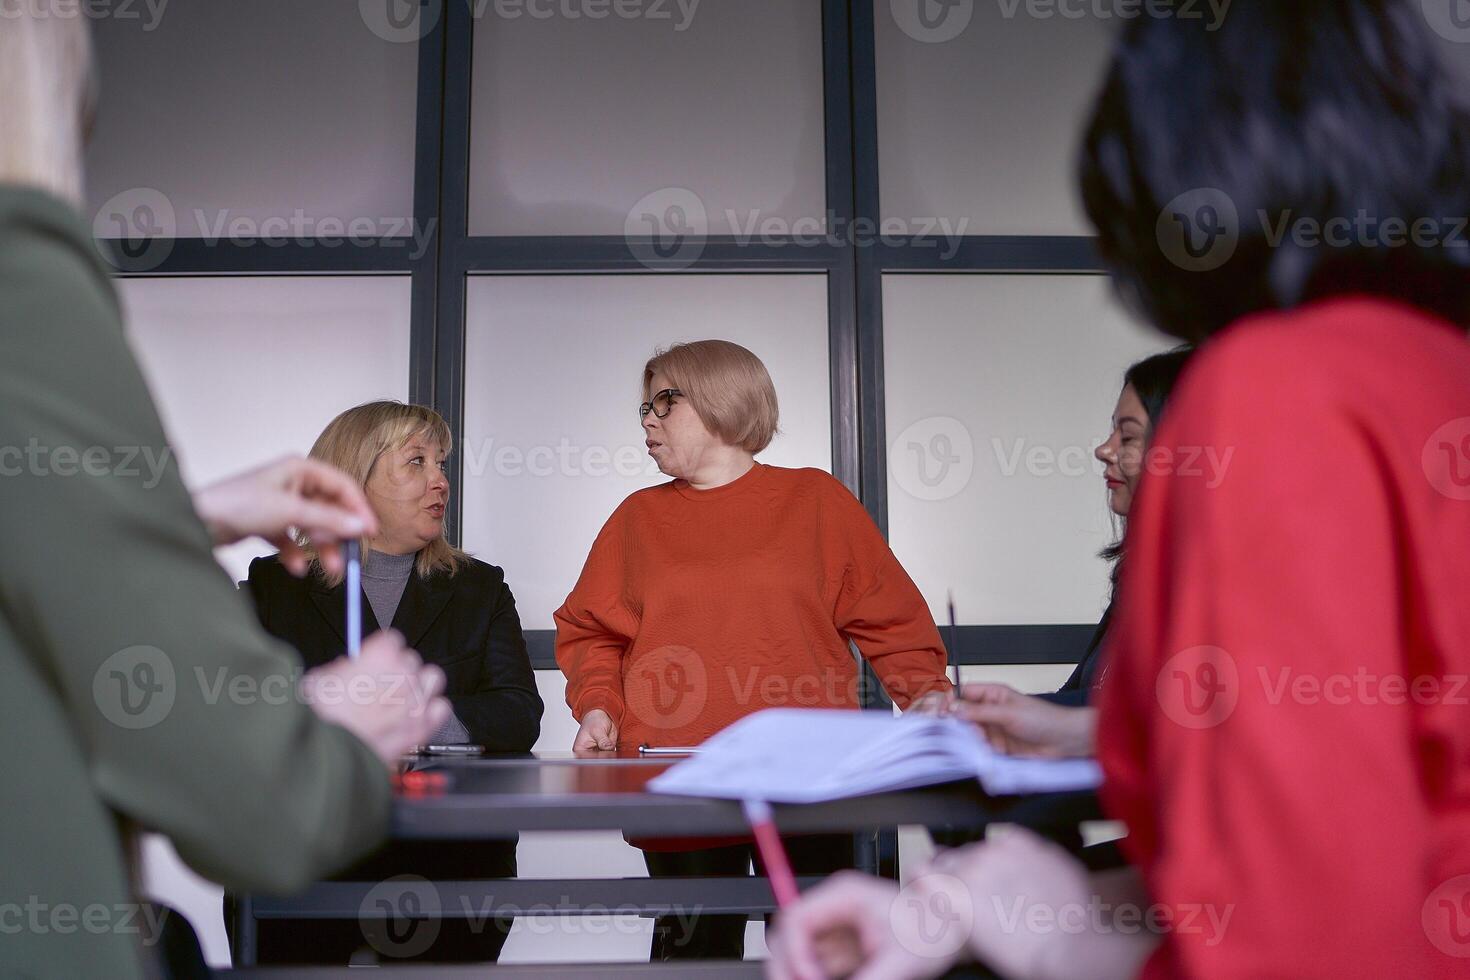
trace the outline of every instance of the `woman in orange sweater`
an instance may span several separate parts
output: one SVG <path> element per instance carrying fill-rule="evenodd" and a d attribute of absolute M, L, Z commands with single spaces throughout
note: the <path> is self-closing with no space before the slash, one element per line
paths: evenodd
<path fill-rule="evenodd" d="M 900 708 L 933 689 L 949 689 L 941 640 L 924 600 L 864 509 L 842 484 L 822 470 L 772 467 L 754 460 L 777 432 L 777 396 L 765 367 L 753 353 L 733 343 L 713 340 L 677 345 L 658 354 L 645 365 L 640 413 L 650 454 L 672 481 L 631 494 L 615 511 L 595 540 L 579 581 L 556 616 L 558 662 L 567 677 L 567 701 L 580 725 L 573 751 L 697 744 L 742 717 L 775 706 L 859 707 L 860 672 L 848 646 L 854 640 Z M 653 959 L 742 957 L 745 916 L 705 916 L 684 936 L 673 919 L 656 923 Z M 643 841 L 650 875 L 747 874 L 752 848 L 742 840 L 712 848 Z M 851 864 L 851 837 L 795 838 L 789 843 L 797 873 L 823 874 Z"/>

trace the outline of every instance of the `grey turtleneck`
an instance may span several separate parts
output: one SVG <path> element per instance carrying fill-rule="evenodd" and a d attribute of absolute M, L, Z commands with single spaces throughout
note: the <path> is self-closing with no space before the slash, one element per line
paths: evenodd
<path fill-rule="evenodd" d="M 379 625 L 386 630 L 392 622 L 417 557 L 416 553 L 393 555 L 369 551 L 362 569 L 362 587 Z"/>
<path fill-rule="evenodd" d="M 417 554 L 393 555 L 370 551 L 362 569 L 362 587 L 379 625 L 386 630 L 392 622 L 405 590 L 409 577 L 413 572 Z M 470 741 L 469 733 L 455 715 L 451 714 L 448 720 L 435 732 L 430 741 L 434 744 L 464 744 Z"/>

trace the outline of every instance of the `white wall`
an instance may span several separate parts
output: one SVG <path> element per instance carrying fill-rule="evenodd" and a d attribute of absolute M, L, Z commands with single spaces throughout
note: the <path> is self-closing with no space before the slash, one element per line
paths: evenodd
<path fill-rule="evenodd" d="M 122 279 L 117 284 L 123 301 L 128 334 L 149 383 L 186 483 L 198 486 L 289 453 L 304 455 L 329 421 L 344 409 L 372 400 L 408 398 L 410 280 L 403 276 Z M 274 550 L 257 540 L 221 549 L 220 558 L 237 582 L 243 579 L 250 560 Z"/>
<path fill-rule="evenodd" d="M 946 218 L 972 235 L 1089 234 L 1072 177 L 1073 160 L 1094 89 L 1101 78 L 1116 23 L 1087 16 L 1028 17 L 1026 0 L 941 5 L 924 0 L 873 0 L 877 45 L 880 190 L 883 216 L 903 219 Z M 917 3 L 927 3 L 931 13 L 944 12 L 930 31 L 912 16 Z"/>
<path fill-rule="evenodd" d="M 385 41 L 370 30 L 355 2 L 300 3 L 295 0 L 212 0 L 206 3 L 165 3 L 156 19 L 149 12 L 160 4 L 110 4 L 120 15 L 91 19 L 101 88 L 99 115 L 87 149 L 88 215 L 103 212 L 108 237 L 121 237 L 114 220 L 122 220 L 126 235 L 164 227 L 181 238 L 229 234 L 229 222 L 243 218 L 253 228 L 270 218 L 295 220 L 298 208 L 310 222 L 363 220 L 384 225 L 412 216 L 417 45 Z M 142 193 L 145 188 L 161 194 L 164 203 Z"/>
<path fill-rule="evenodd" d="M 622 235 L 631 210 L 646 196 L 672 187 L 686 190 L 683 215 L 697 233 L 726 234 L 756 218 L 821 218 L 825 208 L 820 3 L 816 0 L 702 0 L 690 5 L 671 2 L 642 7 L 653 17 L 497 17 L 497 4 L 485 4 L 475 31 L 469 226 L 473 235 Z M 655 210 L 658 220 L 673 197 Z"/>

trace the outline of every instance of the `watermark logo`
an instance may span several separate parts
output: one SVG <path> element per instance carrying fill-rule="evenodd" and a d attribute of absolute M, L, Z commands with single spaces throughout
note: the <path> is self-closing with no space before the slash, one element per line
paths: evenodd
<path fill-rule="evenodd" d="M 1461 417 L 1446 423 L 1434 432 L 1424 444 L 1421 459 L 1423 469 L 1431 485 L 1443 495 L 1456 500 L 1470 500 L 1470 417 Z"/>
<path fill-rule="evenodd" d="M 335 248 L 345 245 L 356 247 L 387 247 L 407 249 L 411 262 L 422 257 L 432 244 L 437 218 L 421 223 L 411 216 L 315 216 L 298 207 L 289 214 L 273 214 L 260 218 L 224 208 L 210 212 L 197 208 L 189 212 L 202 243 L 212 247 L 223 241 L 236 246 Z M 103 247 L 104 256 L 120 271 L 135 273 L 156 270 L 168 257 L 178 236 L 178 214 L 168 197 L 154 188 L 134 188 L 114 196 L 98 210 L 93 222 L 94 238 L 110 240 L 111 247 Z"/>
<path fill-rule="evenodd" d="M 135 936 L 143 947 L 153 947 L 159 942 L 171 909 L 150 903 L 89 904 L 81 907 L 70 903 L 48 903 L 36 895 L 29 895 L 24 903 L 11 902 L 0 904 L 0 936 L 31 935 L 75 935 L 79 933 L 94 935 L 114 934 Z"/>
<path fill-rule="evenodd" d="M 172 447 L 134 446 L 101 446 L 49 445 L 32 436 L 23 447 L 18 445 L 0 445 L 0 477 L 76 477 L 141 479 L 143 488 L 150 490 L 158 486 L 166 474 L 172 457 Z"/>
<path fill-rule="evenodd" d="M 1470 43 L 1470 0 L 1421 0 L 1424 17 L 1432 29 L 1443 38 L 1455 43 Z"/>
<path fill-rule="evenodd" d="M 914 956 L 943 960 L 951 958 L 965 946 L 974 929 L 975 911 L 970 890 L 959 878 L 944 873 L 927 873 L 919 876 L 900 890 L 890 907 L 890 925 L 897 941 Z"/>
<path fill-rule="evenodd" d="M 690 28 L 702 0 L 473 0 L 472 15 L 476 20 L 490 15 L 498 19 L 515 21 L 524 18 L 537 21 L 560 20 L 604 20 L 610 17 L 622 20 L 662 21 L 671 25 L 675 33 L 682 33 Z"/>
<path fill-rule="evenodd" d="M 154 646 L 138 645 L 118 651 L 106 659 L 94 674 L 93 695 L 95 704 L 106 719 L 121 728 L 131 730 L 147 729 L 162 722 L 169 714 L 176 699 L 177 687 L 174 667 L 170 658 L 161 650 Z"/>
<path fill-rule="evenodd" d="M 1225 650 L 1217 646 L 1201 645 L 1184 650 L 1170 658 L 1163 666 L 1156 679 L 1156 696 L 1166 716 L 1182 727 L 1198 730 L 1214 727 L 1228 719 L 1237 706 L 1242 691 L 1236 660 Z"/>
<path fill-rule="evenodd" d="M 625 698 L 628 710 L 647 725 L 657 729 L 676 729 L 690 724 L 700 715 L 707 701 L 709 689 L 707 669 L 698 654 L 690 648 L 676 645 L 666 645 L 639 655 L 631 664 L 624 678 Z"/>
<path fill-rule="evenodd" d="M 0 0 L 0 20 L 28 17 L 40 20 L 50 19 L 71 20 L 80 17 L 88 20 L 139 21 L 143 32 L 150 33 L 160 25 L 170 0 Z"/>
<path fill-rule="evenodd" d="M 1156 224 L 1156 239 L 1165 257 L 1181 269 L 1193 272 L 1211 271 L 1222 266 L 1233 256 L 1239 243 L 1240 223 L 1238 211 L 1232 199 L 1222 191 L 1214 188 L 1196 188 L 1177 196 L 1162 209 Z"/>
<path fill-rule="evenodd" d="M 1460 875 L 1442 883 L 1429 894 L 1421 909 L 1421 924 L 1426 934 L 1435 947 L 1447 955 L 1458 958 L 1470 958 L 1470 875 Z"/>
<path fill-rule="evenodd" d="M 1000 931 L 1007 935 L 1026 933 L 1037 935 L 1136 935 L 1144 933 L 1161 936 L 1172 932 L 1181 935 L 1199 936 L 1204 948 L 1214 948 L 1222 942 L 1236 907 L 1234 903 L 1222 906 L 1211 903 L 1153 903 L 1143 907 L 1131 902 L 1112 902 L 1095 893 L 1084 901 L 1053 904 L 1030 901 L 1022 894 L 1005 899 L 1000 895 L 991 895 L 991 903 Z"/>
<path fill-rule="evenodd" d="M 908 426 L 893 440 L 889 448 L 888 458 L 890 471 L 898 485 L 915 498 L 926 501 L 938 501 L 954 497 L 965 489 L 973 475 L 975 456 L 973 443 L 969 430 L 960 420 L 945 415 L 921 419 Z"/>
<path fill-rule="evenodd" d="M 1206 32 L 1215 32 L 1223 25 L 1233 0 L 997 0 L 1004 19 L 1014 19 L 1022 7 L 1030 19 L 1049 20 L 1058 17 L 1069 20 L 1091 19 L 1104 22 L 1116 19 L 1132 20 L 1144 17 L 1155 19 L 1176 19 L 1182 21 L 1202 21 Z"/>
<path fill-rule="evenodd" d="M 974 0 L 889 0 L 890 13 L 898 26 L 909 38 L 922 43 L 942 43 L 955 39 L 967 29 L 974 15 Z"/>
<path fill-rule="evenodd" d="M 727 209 L 722 212 L 736 242 L 748 246 L 752 241 L 769 246 L 793 245 L 806 248 L 819 246 L 869 248 L 880 244 L 892 248 L 910 247 L 936 249 L 940 260 L 949 261 L 960 251 L 969 225 L 968 216 L 955 221 L 945 217 L 927 216 L 908 218 L 889 216 L 880 222 L 868 217 L 849 218 L 829 209 L 823 216 L 808 215 L 792 219 L 778 215 L 763 215 L 759 209 L 743 212 Z"/>
<path fill-rule="evenodd" d="M 1467 690 L 1470 675 L 1449 673 L 1408 675 L 1396 673 L 1379 674 L 1360 665 L 1353 673 L 1337 672 L 1323 674 L 1296 671 L 1292 665 L 1286 664 L 1272 669 L 1262 665 L 1257 667 L 1257 678 L 1265 703 L 1274 707 L 1285 703 L 1307 706 L 1368 706 L 1405 704 L 1470 706 Z"/>
<path fill-rule="evenodd" d="M 681 187 L 670 187 L 657 190 L 641 198 L 630 210 L 625 219 L 624 235 L 630 251 L 640 263 L 651 269 L 683 269 L 693 265 L 703 252 L 708 234 L 708 218 L 704 203 L 694 191 Z"/>
<path fill-rule="evenodd" d="M 409 249 L 408 259 L 415 262 L 428 251 L 438 219 L 421 224 L 413 217 L 312 216 L 297 207 L 290 215 L 278 214 L 259 219 L 248 215 L 236 215 L 226 208 L 210 214 L 196 208 L 191 213 L 199 229 L 200 240 L 212 247 L 222 240 L 241 246 L 261 245 L 270 248 L 280 248 L 292 243 L 304 247 L 336 248 L 345 244 L 356 247 L 400 247 Z"/>
<path fill-rule="evenodd" d="M 132 273 L 152 271 L 160 266 L 172 251 L 177 233 L 176 217 L 172 202 L 160 191 L 153 188 L 132 188 L 116 194 L 100 207 L 93 219 L 94 238 L 114 240 L 115 247 L 103 250 L 105 258 L 121 272 Z"/>
<path fill-rule="evenodd" d="M 371 32 L 382 40 L 392 43 L 415 43 L 423 39 L 438 24 L 442 11 L 442 0 L 359 0 L 358 4 L 360 17 Z"/>
<path fill-rule="evenodd" d="M 563 435 L 555 445 L 548 443 L 525 446 L 510 443 L 500 444 L 492 437 L 464 444 L 464 473 L 477 477 L 489 474 L 504 478 L 626 478 L 651 477 L 660 472 L 643 445 L 576 444 Z"/>
<path fill-rule="evenodd" d="M 371 948 L 383 956 L 398 959 L 417 956 L 427 951 L 438 937 L 442 910 L 439 892 L 432 882 L 420 876 L 408 874 L 393 877 L 378 883 L 364 896 L 359 909 L 359 922 L 363 936 Z"/>
<path fill-rule="evenodd" d="M 1166 258 L 1181 269 L 1194 272 L 1212 271 L 1224 265 L 1235 254 L 1245 233 L 1259 227 L 1260 239 L 1270 250 L 1288 246 L 1300 249 L 1396 249 L 1410 247 L 1424 251 L 1455 250 L 1457 262 L 1470 250 L 1470 216 L 1378 214 L 1361 207 L 1351 214 L 1317 215 L 1285 208 L 1274 212 L 1260 207 L 1244 218 L 1228 195 L 1216 188 L 1198 188 L 1179 195 L 1161 210 L 1156 223 L 1156 240 Z M 1254 221 L 1247 229 L 1242 220 Z"/>

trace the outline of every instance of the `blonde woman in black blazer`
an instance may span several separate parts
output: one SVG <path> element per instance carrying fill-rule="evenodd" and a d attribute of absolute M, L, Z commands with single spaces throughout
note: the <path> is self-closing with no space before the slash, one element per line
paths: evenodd
<path fill-rule="evenodd" d="M 476 560 L 446 542 L 442 521 L 450 489 L 442 467 L 450 445 L 448 425 L 433 409 L 382 400 L 347 410 L 331 422 L 318 439 L 310 455 L 335 465 L 359 481 L 379 521 L 380 533 L 363 541 L 363 635 L 390 627 L 409 639 L 425 662 L 442 668 L 453 716 L 434 736 L 435 742 L 470 742 L 495 752 L 528 752 L 538 737 L 542 709 L 513 597 L 500 568 Z M 356 953 L 381 960 L 483 961 L 496 959 L 511 925 L 509 920 L 483 924 L 447 919 L 402 936 L 376 931 L 368 920 L 262 920 L 257 923 L 257 963 L 345 963 Z M 342 577 L 316 567 L 303 579 L 294 578 L 274 556 L 253 561 L 246 584 L 264 628 L 297 648 L 306 669 L 338 657 L 345 651 L 346 592 Z M 514 877 L 516 840 L 479 843 L 402 842 L 391 844 L 341 877 L 377 881 L 398 874 L 416 874 L 432 880 Z"/>

